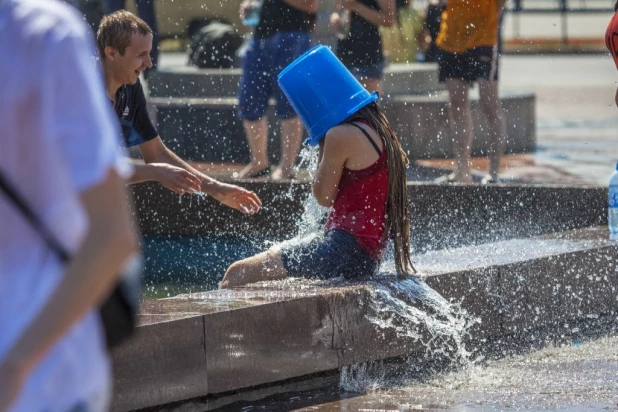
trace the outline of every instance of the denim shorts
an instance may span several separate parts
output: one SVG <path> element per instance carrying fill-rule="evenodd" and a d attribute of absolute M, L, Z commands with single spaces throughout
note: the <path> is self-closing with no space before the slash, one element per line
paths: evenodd
<path fill-rule="evenodd" d="M 306 32 L 280 32 L 263 39 L 257 39 L 253 37 L 250 41 L 243 61 L 239 92 L 239 116 L 245 120 L 257 120 L 265 115 L 270 97 L 274 97 L 276 101 L 275 113 L 278 118 L 291 118 L 297 115 L 288 100 L 278 85 L 277 76 L 285 67 L 310 48 L 310 35 Z"/>
<path fill-rule="evenodd" d="M 289 276 L 313 279 L 327 279 L 342 276 L 350 280 L 370 277 L 377 273 L 380 262 L 372 257 L 361 247 L 353 236 L 342 230 L 327 231 L 323 236 L 311 236 L 304 238 L 299 241 L 281 246 L 281 256 L 283 264 Z"/>

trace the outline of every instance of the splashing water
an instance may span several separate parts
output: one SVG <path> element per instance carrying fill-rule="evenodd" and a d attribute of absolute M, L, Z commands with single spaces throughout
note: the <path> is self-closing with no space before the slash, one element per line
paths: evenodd
<path fill-rule="evenodd" d="M 404 338 L 419 342 L 424 349 L 420 354 L 416 354 L 407 361 L 408 370 L 394 377 L 389 374 L 382 361 L 346 366 L 341 370 L 340 385 L 345 391 L 360 392 L 368 389 L 372 390 L 393 385 L 393 380 L 398 379 L 415 370 L 416 365 L 434 360 L 442 362 L 444 368 L 457 368 L 466 367 L 472 363 L 471 354 L 466 348 L 463 341 L 469 334 L 469 328 L 480 320 L 471 318 L 458 304 L 450 302 L 418 278 L 397 279 L 390 274 L 383 274 L 368 282 L 372 287 L 370 291 L 370 308 L 365 317 L 379 329 L 393 331 L 397 338 Z"/>
<path fill-rule="evenodd" d="M 308 193 L 304 203 L 304 211 L 296 226 L 296 235 L 291 239 L 281 242 L 270 242 L 271 245 L 277 244 L 281 245 L 288 244 L 297 244 L 303 239 L 309 236 L 319 236 L 323 235 L 324 229 L 324 222 L 328 209 L 319 205 L 316 199 Z M 318 163 L 318 147 L 304 146 L 299 154 L 300 162 L 295 168 L 296 173 L 301 168 L 306 169 L 309 173 L 312 180 L 314 178 Z M 295 195 L 293 186 L 291 186 L 285 196 L 293 200 Z"/>

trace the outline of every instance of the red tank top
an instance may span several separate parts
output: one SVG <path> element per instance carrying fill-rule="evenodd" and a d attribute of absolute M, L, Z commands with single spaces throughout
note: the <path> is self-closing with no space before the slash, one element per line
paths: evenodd
<path fill-rule="evenodd" d="M 338 189 L 338 194 L 328 218 L 325 229 L 328 231 L 337 229 L 342 230 L 354 236 L 361 247 L 371 256 L 375 259 L 380 259 L 385 249 L 387 239 L 386 223 L 386 207 L 388 192 L 388 173 L 386 151 L 384 148 L 377 161 L 365 169 L 353 170 L 344 167 Z M 357 121 L 372 126 L 365 119 Z"/>

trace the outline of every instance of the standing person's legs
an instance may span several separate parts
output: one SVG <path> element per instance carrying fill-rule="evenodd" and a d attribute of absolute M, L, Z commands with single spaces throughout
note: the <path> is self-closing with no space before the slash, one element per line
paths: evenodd
<path fill-rule="evenodd" d="M 273 180 L 279 180 L 291 178 L 293 174 L 293 170 L 300 147 L 302 139 L 302 124 L 300 118 L 296 116 L 291 118 L 280 118 L 281 148 L 281 157 L 279 165 L 273 172 L 271 176 Z"/>
<path fill-rule="evenodd" d="M 473 128 L 468 91 L 469 87 L 469 83 L 459 79 L 447 78 L 445 83 L 450 96 L 449 113 L 449 117 L 454 144 L 454 148 L 456 160 L 456 172 L 453 181 L 470 183 L 472 180 L 471 174 L 470 151 L 473 139 Z"/>
<path fill-rule="evenodd" d="M 254 177 L 268 171 L 267 141 L 268 135 L 267 121 L 265 116 L 269 98 L 272 93 L 272 86 L 271 73 L 272 59 L 265 45 L 265 41 L 253 38 L 250 42 L 243 60 L 242 73 L 239 91 L 239 114 L 242 120 L 250 151 L 251 158 L 250 162 L 239 174 L 240 178 Z"/>
<path fill-rule="evenodd" d="M 159 38 L 158 27 L 155 8 L 155 0 L 136 0 L 136 4 L 139 17 L 145 21 L 149 25 L 153 32 L 153 38 L 151 56 L 153 67 L 151 68 L 155 70 L 159 67 L 157 66 L 159 54 Z"/>
<path fill-rule="evenodd" d="M 269 164 L 267 152 L 268 126 L 266 117 L 262 117 L 256 120 L 243 120 L 243 125 L 249 145 L 251 157 L 250 163 L 239 173 L 239 178 L 255 177 L 263 174 L 261 173 L 268 170 L 268 166 Z"/>
<path fill-rule="evenodd" d="M 500 100 L 497 80 L 493 80 L 479 79 L 480 102 L 484 114 L 487 118 L 490 136 L 489 161 L 489 172 L 491 181 L 497 181 L 500 167 L 500 163 L 506 142 L 506 123 L 504 114 Z"/>
<path fill-rule="evenodd" d="M 293 174 L 293 170 L 300 147 L 302 139 L 303 133 L 302 123 L 286 97 L 276 82 L 276 78 L 279 72 L 310 48 L 310 38 L 308 33 L 304 32 L 282 32 L 273 36 L 271 47 L 275 54 L 274 72 L 273 81 L 273 89 L 277 103 L 275 113 L 280 120 L 281 144 L 281 156 L 279 164 L 277 168 L 272 174 L 272 180 L 278 180 L 291 178 Z"/>
<path fill-rule="evenodd" d="M 469 98 L 469 87 L 476 78 L 474 71 L 474 62 L 467 53 L 453 53 L 437 48 L 436 56 L 439 68 L 439 81 L 445 84 L 450 96 L 450 101 L 448 105 L 449 122 L 453 141 L 453 148 L 456 161 L 456 171 L 449 175 L 440 177 L 436 181 L 440 183 L 449 182 L 461 182 L 468 183 L 472 182 L 470 156 L 470 151 L 473 138 L 473 126 Z"/>

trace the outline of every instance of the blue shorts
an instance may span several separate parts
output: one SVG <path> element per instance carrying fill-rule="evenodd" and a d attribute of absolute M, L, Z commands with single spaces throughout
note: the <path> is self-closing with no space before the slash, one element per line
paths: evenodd
<path fill-rule="evenodd" d="M 289 276 L 313 279 L 325 279 L 343 276 L 348 279 L 368 278 L 377 273 L 380 262 L 372 257 L 361 247 L 353 236 L 342 230 L 333 230 L 325 233 L 323 237 L 317 236 L 310 236 L 293 243 L 281 246 L 281 256 L 283 265 Z"/>
<path fill-rule="evenodd" d="M 265 115 L 270 97 L 274 97 L 276 101 L 275 115 L 279 118 L 291 118 L 297 115 L 277 83 L 277 76 L 285 67 L 310 48 L 310 35 L 306 32 L 280 32 L 263 39 L 251 39 L 243 61 L 239 92 L 239 116 L 244 120 L 257 120 Z"/>
<path fill-rule="evenodd" d="M 365 78 L 375 80 L 381 80 L 383 76 L 384 67 L 386 62 L 382 61 L 373 65 L 361 67 L 357 67 L 353 66 L 347 69 L 358 79 L 363 79 Z"/>

